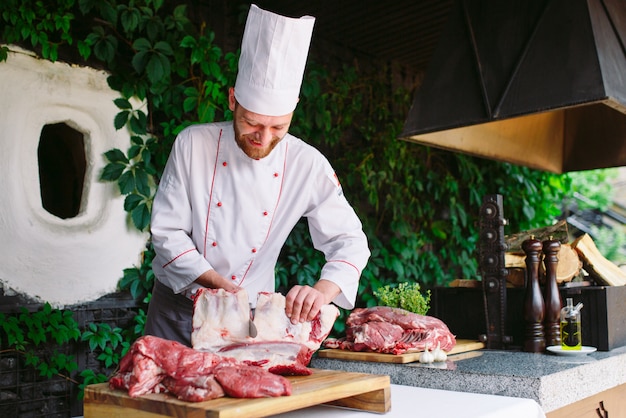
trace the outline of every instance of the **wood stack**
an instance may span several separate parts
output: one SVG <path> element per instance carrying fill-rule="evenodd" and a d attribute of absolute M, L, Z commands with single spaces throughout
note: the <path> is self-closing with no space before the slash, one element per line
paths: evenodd
<path fill-rule="evenodd" d="M 556 278 L 559 285 L 572 281 L 583 276 L 583 270 L 588 274 L 589 278 L 601 285 L 616 286 L 626 285 L 626 273 L 599 252 L 592 238 L 586 233 L 569 244 L 566 221 L 562 221 L 552 226 L 507 236 L 506 242 L 509 249 L 505 256 L 505 266 L 509 272 L 507 281 L 511 287 L 524 287 L 525 279 L 525 255 L 521 248 L 521 243 L 531 235 L 542 241 L 552 237 L 562 242 L 559 252 Z M 540 276 L 544 275 L 545 270 L 542 263 L 540 267 Z"/>
<path fill-rule="evenodd" d="M 559 284 L 570 282 L 580 274 L 583 264 L 576 250 L 569 244 L 562 244 L 558 254 L 558 260 L 556 276 L 557 282 Z M 506 268 L 510 271 L 507 280 L 513 287 L 524 287 L 525 261 L 525 255 L 517 253 L 507 252 L 505 255 L 505 262 Z M 545 271 L 542 263 L 540 266 L 540 275 L 543 276 Z"/>
<path fill-rule="evenodd" d="M 582 260 L 585 271 L 597 281 L 601 284 L 611 286 L 621 286 L 626 285 L 626 273 L 600 253 L 591 237 L 586 233 L 575 240 L 571 245 L 575 249 Z"/>

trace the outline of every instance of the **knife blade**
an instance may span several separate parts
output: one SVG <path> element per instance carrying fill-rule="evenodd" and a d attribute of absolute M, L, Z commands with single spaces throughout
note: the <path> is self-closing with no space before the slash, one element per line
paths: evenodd
<path fill-rule="evenodd" d="M 255 309 L 251 307 L 250 308 L 249 330 L 249 336 L 253 338 L 254 338 L 258 335 L 257 329 L 253 321 L 254 317 L 254 313 Z"/>

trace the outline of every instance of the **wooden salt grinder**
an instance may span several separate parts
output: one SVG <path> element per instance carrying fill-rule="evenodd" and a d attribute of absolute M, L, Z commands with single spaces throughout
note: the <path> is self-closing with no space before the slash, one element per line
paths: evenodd
<path fill-rule="evenodd" d="M 526 289 L 523 308 L 523 316 L 525 323 L 525 331 L 524 336 L 523 351 L 530 352 L 543 352 L 545 349 L 545 340 L 543 328 L 544 310 L 545 309 L 543 297 L 539 283 L 539 255 L 542 250 L 542 243 L 531 235 L 530 239 L 526 240 L 522 243 L 522 248 L 526 255 Z"/>
<path fill-rule="evenodd" d="M 547 346 L 560 346 L 561 342 L 560 331 L 560 313 L 562 306 L 562 301 L 557 282 L 557 276 L 558 254 L 561 247 L 561 243 L 551 237 L 543 243 L 544 263 L 546 274 L 546 278 L 544 290 L 545 316 L 544 314 L 544 332 Z"/>

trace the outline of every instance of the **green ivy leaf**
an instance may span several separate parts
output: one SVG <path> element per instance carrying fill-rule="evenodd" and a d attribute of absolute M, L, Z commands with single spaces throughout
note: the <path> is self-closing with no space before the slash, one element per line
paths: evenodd
<path fill-rule="evenodd" d="M 95 56 L 99 59 L 106 62 L 112 62 L 115 56 L 115 52 L 117 48 L 117 39 L 110 35 L 104 37 L 97 40 L 93 47 L 93 51 Z"/>
<path fill-rule="evenodd" d="M 134 191 L 136 186 L 135 183 L 135 178 L 134 174 L 132 170 L 127 170 L 119 177 L 118 182 L 119 188 L 121 193 L 125 195 L 130 193 Z"/>
<path fill-rule="evenodd" d="M 158 41 L 160 42 L 156 42 L 154 46 L 154 50 L 164 55 L 173 55 L 173 50 L 170 44 L 164 41 Z"/>
<path fill-rule="evenodd" d="M 164 2 L 164 0 L 152 0 L 153 8 L 154 6 L 155 11 L 157 11 L 163 6 Z"/>
<path fill-rule="evenodd" d="M 130 194 L 129 194 L 125 197 L 124 206 L 125 211 L 129 212 L 133 210 L 135 208 L 142 202 L 144 198 L 142 196 L 132 193 Z"/>
<path fill-rule="evenodd" d="M 148 121 L 145 113 L 139 110 L 134 113 L 130 120 L 130 123 L 132 131 L 138 134 L 142 135 L 147 133 L 147 125 Z"/>
<path fill-rule="evenodd" d="M 150 212 L 147 205 L 144 203 L 140 203 L 136 208 L 131 211 L 131 217 L 136 228 L 142 231 L 146 229 L 150 222 Z"/>
<path fill-rule="evenodd" d="M 144 71 L 146 67 L 148 58 L 149 58 L 149 51 L 145 50 L 136 53 L 133 57 L 131 61 L 131 63 L 133 67 L 138 74 L 142 74 Z"/>
<path fill-rule="evenodd" d="M 141 154 L 142 160 L 144 164 L 144 168 L 146 169 L 147 172 L 148 165 L 149 167 L 152 159 L 152 154 L 148 149 L 144 149 Z"/>
<path fill-rule="evenodd" d="M 447 238 L 447 234 L 445 230 L 447 225 L 444 221 L 436 221 L 431 224 L 431 231 L 435 237 L 444 240 Z"/>
<path fill-rule="evenodd" d="M 141 195 L 145 196 L 149 196 L 151 192 L 150 187 L 149 178 L 145 171 L 141 170 L 137 170 L 135 174 L 135 182 L 137 190 Z"/>
<path fill-rule="evenodd" d="M 126 110 L 121 112 L 117 113 L 114 119 L 114 126 L 116 130 L 119 130 L 123 128 L 126 124 L 128 122 L 129 116 L 132 113 Z"/>
<path fill-rule="evenodd" d="M 94 1 L 94 3 L 98 8 L 101 15 L 103 19 L 113 24 L 115 27 L 117 23 L 117 12 L 113 5 L 106 1 Z"/>
<path fill-rule="evenodd" d="M 123 110 L 131 110 L 132 108 L 132 106 L 128 99 L 122 98 L 118 98 L 114 100 L 114 104 L 119 108 Z"/>
<path fill-rule="evenodd" d="M 185 35 L 187 36 L 184 36 L 180 43 L 180 46 L 184 48 L 192 48 L 196 47 L 197 43 L 196 38 L 190 35 Z"/>
<path fill-rule="evenodd" d="M 133 42 L 132 46 L 134 50 L 138 51 L 147 52 L 151 50 L 152 48 L 152 44 L 145 38 L 138 38 Z"/>
<path fill-rule="evenodd" d="M 129 162 L 124 153 L 119 149 L 115 148 L 106 152 L 104 154 L 107 160 L 112 163 L 119 163 L 128 164 Z"/>
<path fill-rule="evenodd" d="M 166 77 L 170 75 L 170 64 L 168 59 L 164 56 L 160 54 L 153 54 L 148 61 L 146 67 L 146 71 L 148 78 L 152 83 L 156 83 L 160 81 Z"/>
<path fill-rule="evenodd" d="M 133 145 L 129 148 L 128 153 L 128 157 L 129 159 L 133 159 L 138 156 L 142 149 L 142 147 L 138 145 Z"/>
<path fill-rule="evenodd" d="M 197 98 L 195 97 L 188 97 L 184 99 L 183 104 L 183 110 L 186 112 L 190 112 L 195 109 L 195 108 L 197 104 Z"/>
<path fill-rule="evenodd" d="M 118 180 L 126 168 L 126 164 L 114 163 L 108 163 L 104 168 L 101 175 L 100 179 L 107 181 L 114 181 Z"/>
<path fill-rule="evenodd" d="M 129 33 L 135 30 L 139 25 L 140 15 L 138 10 L 134 8 L 127 8 L 120 14 L 120 21 L 125 31 Z"/>

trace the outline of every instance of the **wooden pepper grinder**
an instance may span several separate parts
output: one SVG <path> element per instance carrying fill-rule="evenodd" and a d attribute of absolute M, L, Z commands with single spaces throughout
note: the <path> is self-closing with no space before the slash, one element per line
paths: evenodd
<path fill-rule="evenodd" d="M 525 323 L 525 327 L 523 351 L 530 352 L 543 352 L 545 349 L 545 340 L 543 328 L 544 310 L 545 309 L 543 297 L 539 283 L 539 255 L 542 250 L 542 243 L 533 236 L 522 243 L 522 248 L 526 255 L 526 289 L 523 310 L 523 316 Z"/>
<path fill-rule="evenodd" d="M 544 318 L 544 332 L 547 346 L 560 346 L 561 342 L 560 331 L 560 313 L 562 306 L 562 301 L 557 282 L 557 274 L 558 256 L 561 246 L 560 242 L 550 237 L 549 240 L 543 242 L 544 263 L 546 275 L 544 290 L 545 313 Z"/>

